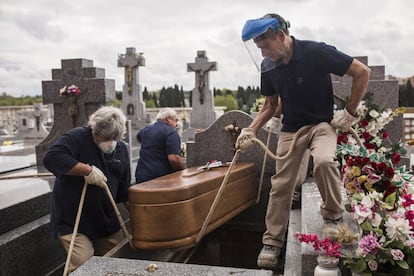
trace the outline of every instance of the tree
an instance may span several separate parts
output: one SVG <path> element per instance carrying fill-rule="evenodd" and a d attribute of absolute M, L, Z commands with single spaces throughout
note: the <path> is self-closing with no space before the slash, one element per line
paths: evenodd
<path fill-rule="evenodd" d="M 226 107 L 225 112 L 232 110 L 238 110 L 238 107 L 236 99 L 231 95 L 227 95 L 223 96 L 219 95 L 219 96 L 214 97 L 215 106 L 224 106 Z"/>
<path fill-rule="evenodd" d="M 145 85 L 143 92 L 143 100 L 149 100 L 151 99 L 148 91 L 146 86 Z"/>

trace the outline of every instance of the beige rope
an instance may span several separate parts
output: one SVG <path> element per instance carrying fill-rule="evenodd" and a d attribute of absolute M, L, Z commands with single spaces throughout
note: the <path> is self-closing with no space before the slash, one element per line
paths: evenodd
<path fill-rule="evenodd" d="M 349 129 L 349 133 L 350 131 L 352 135 L 360 146 L 364 146 L 362 142 L 359 137 L 359 136 L 353 128 L 352 127 Z"/>
<path fill-rule="evenodd" d="M 17 175 L 0 176 L 0 180 L 4 180 L 15 179 L 24 178 L 41 177 L 50 177 L 55 176 L 51 173 L 37 173 L 35 174 Z"/>
<path fill-rule="evenodd" d="M 124 223 L 123 219 L 117 206 L 113 198 L 108 186 L 105 183 L 104 188 L 110 200 L 116 214 L 119 222 L 126 238 L 127 239 L 128 239 L 130 246 L 133 247 L 130 234 L 129 233 Z"/>
<path fill-rule="evenodd" d="M 242 152 L 239 148 L 235 153 L 232 160 L 230 165 L 220 186 L 215 198 L 205 219 L 203 223 L 200 231 L 196 239 L 194 247 L 188 256 L 183 263 L 187 263 L 197 248 L 206 230 L 207 226 L 216 207 L 226 184 L 229 178 L 231 171 L 237 160 L 239 156 Z M 271 134 L 269 131 L 266 145 L 263 144 L 263 142 L 256 138 L 251 139 L 257 143 L 265 150 L 265 154 L 263 163 L 267 162 L 266 161 L 266 156 L 268 153 L 272 159 L 278 160 L 282 160 L 287 158 L 293 151 L 293 149 L 298 139 L 303 132 L 307 131 L 314 125 L 309 125 L 301 128 L 296 132 L 294 136 L 291 144 L 288 151 L 285 155 L 280 157 L 273 154 L 268 147 Z M 265 167 L 264 163 L 262 167 L 261 177 L 258 194 L 258 201 L 260 198 L 261 188 L 262 186 L 263 174 Z M 355 131 L 351 127 L 350 132 L 361 146 L 362 145 L 361 141 Z"/>
<path fill-rule="evenodd" d="M 312 125 L 308 125 L 299 129 L 295 134 L 289 148 L 288 152 L 283 156 L 278 156 L 272 153 L 268 148 L 262 141 L 257 138 L 252 138 L 251 140 L 256 143 L 261 147 L 263 148 L 263 149 L 272 159 L 277 160 L 283 160 L 290 156 L 290 155 L 293 151 L 295 145 L 300 136 L 314 126 Z"/>
<path fill-rule="evenodd" d="M 214 200 L 200 230 L 199 234 L 196 239 L 196 244 L 200 241 L 204 234 L 206 230 L 206 228 L 209 222 L 212 215 L 213 214 L 218 203 L 223 191 L 224 191 L 224 187 L 227 183 L 230 176 L 231 171 L 237 160 L 241 152 L 241 150 L 236 150 L 230 165 L 221 184 Z"/>
<path fill-rule="evenodd" d="M 265 151 L 263 160 L 261 174 L 260 179 L 257 196 L 256 203 L 257 205 L 260 201 L 261 193 L 263 183 L 264 175 L 267 159 L 267 152 Z M 268 131 L 267 141 L 266 143 L 266 147 L 268 150 L 269 146 L 270 140 L 272 132 Z"/>
<path fill-rule="evenodd" d="M 68 275 L 68 271 L 70 262 L 72 255 L 75 240 L 78 230 L 78 228 L 82 211 L 88 183 L 85 181 L 82 191 L 78 209 L 75 221 L 75 223 L 73 231 L 66 261 L 63 276 L 64 276 Z"/>
<path fill-rule="evenodd" d="M 75 219 L 75 223 L 73 231 L 66 261 L 63 276 L 66 276 L 68 273 L 69 266 L 72 255 L 75 239 L 78 231 L 79 223 L 81 215 L 88 183 L 85 181 L 81 195 L 77 214 Z M 126 238 L 125 240 L 128 240 L 131 247 L 132 247 L 132 244 L 131 240 L 130 235 L 123 221 L 122 217 L 118 208 L 114 200 L 107 184 L 105 182 L 103 186 L 103 187 L 110 200 L 116 214 L 119 222 Z"/>
<path fill-rule="evenodd" d="M 207 226 L 210 221 L 212 215 L 220 199 L 221 195 L 224 190 L 224 186 L 226 185 L 228 180 L 230 176 L 231 171 L 237 160 L 239 156 L 242 151 L 239 148 L 235 153 L 232 160 L 230 165 L 220 186 L 215 198 L 205 219 L 202 226 L 200 231 L 196 239 L 196 245 L 200 241 L 204 234 Z M 313 126 L 311 125 L 305 126 L 297 131 L 294 136 L 291 144 L 287 153 L 283 157 L 279 157 L 273 154 L 263 142 L 256 138 L 252 138 L 252 140 L 260 145 L 264 149 L 267 154 L 274 159 L 281 160 L 287 158 L 292 152 L 297 140 L 302 134 L 303 132 L 307 131 Z M 259 187 L 260 189 L 260 184 Z"/>

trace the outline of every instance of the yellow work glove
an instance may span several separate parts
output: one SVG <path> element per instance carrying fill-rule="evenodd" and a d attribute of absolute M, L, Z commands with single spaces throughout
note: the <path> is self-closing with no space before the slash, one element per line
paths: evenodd
<path fill-rule="evenodd" d="M 253 144 L 252 138 L 256 138 L 256 131 L 252 128 L 243 128 L 241 131 L 241 132 L 236 141 L 235 147 L 237 151 L 239 149 L 243 151 L 245 150 Z"/>

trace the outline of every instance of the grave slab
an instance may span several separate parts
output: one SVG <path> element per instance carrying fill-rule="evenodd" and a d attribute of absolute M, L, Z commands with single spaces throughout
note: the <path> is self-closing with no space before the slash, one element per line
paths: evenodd
<path fill-rule="evenodd" d="M 310 181 L 308 181 L 302 185 L 302 224 L 301 231 L 302 233 L 317 234 L 321 239 L 323 235 L 322 230 L 324 225 L 322 216 L 320 214 L 320 209 L 321 197 L 316 184 L 311 178 Z M 313 248 L 312 245 L 303 243 L 301 245 L 302 267 L 302 275 L 309 276 L 313 276 L 314 269 L 317 264 L 316 258 L 318 254 Z M 343 219 L 344 223 L 355 233 L 358 233 L 357 226 L 352 217 L 352 215 L 344 210 Z M 345 190 L 342 187 L 342 203 L 344 204 L 346 200 Z"/>
<path fill-rule="evenodd" d="M 202 275 L 215 276 L 232 275 L 255 276 L 272 276 L 272 271 L 264 270 L 259 270 L 240 268 L 224 267 L 201 265 L 184 264 L 153 261 L 141 260 L 131 260 L 118 258 L 98 257 L 93 257 L 81 266 L 70 275 L 75 276 L 84 276 L 88 275 L 101 276 L 112 276 L 121 275 L 125 276 L 140 275 L 151 275 L 155 276 L 159 275 L 166 276 L 174 276 L 178 275 L 185 276 Z M 149 271 L 149 265 L 155 264 L 157 268 L 153 271 Z"/>

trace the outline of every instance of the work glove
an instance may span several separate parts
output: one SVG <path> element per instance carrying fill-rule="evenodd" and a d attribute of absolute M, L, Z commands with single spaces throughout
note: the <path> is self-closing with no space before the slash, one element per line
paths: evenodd
<path fill-rule="evenodd" d="M 346 109 L 335 111 L 334 116 L 331 122 L 331 125 L 335 128 L 344 131 L 348 131 L 351 127 L 354 124 L 358 121 L 358 117 L 356 117 L 350 114 Z"/>
<path fill-rule="evenodd" d="M 89 184 L 90 184 L 98 186 L 102 188 L 105 188 L 107 179 L 103 172 L 100 169 L 93 165 L 92 168 L 92 170 L 89 175 L 85 176 L 84 175 L 85 181 Z"/>
<path fill-rule="evenodd" d="M 245 150 L 253 144 L 252 138 L 256 138 L 256 131 L 252 128 L 243 128 L 241 131 L 241 132 L 236 141 L 236 144 L 235 147 L 237 151 L 239 149 L 243 151 Z"/>
<path fill-rule="evenodd" d="M 280 118 L 276 117 L 273 117 L 269 120 L 268 120 L 265 126 L 265 127 L 269 132 L 276 133 L 277 130 L 280 126 L 281 125 Z"/>

